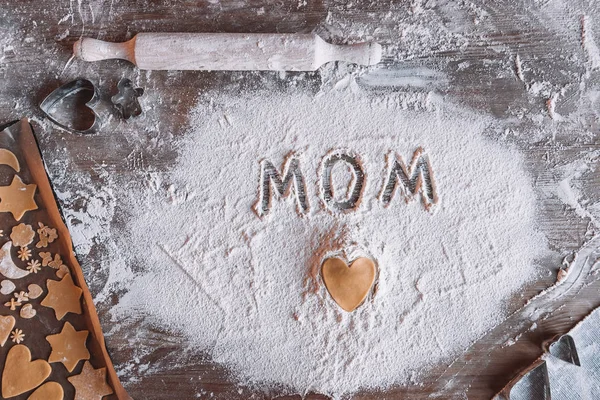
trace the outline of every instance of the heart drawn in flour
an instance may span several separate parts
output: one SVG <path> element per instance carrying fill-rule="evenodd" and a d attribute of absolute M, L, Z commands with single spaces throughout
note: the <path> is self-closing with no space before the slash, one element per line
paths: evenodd
<path fill-rule="evenodd" d="M 370 291 L 374 283 L 376 275 L 376 267 L 374 261 L 365 257 L 358 258 L 349 265 L 343 260 L 339 258 L 334 257 L 328 259 L 323 263 L 321 272 L 323 280 L 328 291 L 335 302 L 343 309 L 348 312 L 355 310 L 365 299 Z"/>
<path fill-rule="evenodd" d="M 37 387 L 42 383 L 50 376 L 52 369 L 50 365 L 47 361 L 41 359 L 33 361 L 31 359 L 31 353 L 27 347 L 19 344 L 12 347 L 7 354 L 3 373 L 2 374 L 2 397 L 7 398 L 13 397 L 31 390 Z"/>

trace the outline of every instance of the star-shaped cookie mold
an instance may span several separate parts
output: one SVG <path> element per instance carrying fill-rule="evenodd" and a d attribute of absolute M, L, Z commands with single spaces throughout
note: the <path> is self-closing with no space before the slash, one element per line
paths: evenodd
<path fill-rule="evenodd" d="M 90 354 L 86 346 L 86 343 L 89 332 L 87 330 L 77 331 L 74 328 L 69 322 L 65 322 L 62 331 L 58 334 L 46 336 L 46 339 L 52 347 L 52 351 L 47 362 L 53 363 L 58 362 L 62 362 L 69 372 L 72 372 L 80 360 L 86 360 L 90 358 Z"/>
<path fill-rule="evenodd" d="M 75 387 L 75 400 L 101 400 L 104 396 L 112 394 L 113 391 L 106 381 L 106 368 L 94 369 L 90 362 L 86 361 L 80 374 L 67 378 L 70 383 Z"/>
<path fill-rule="evenodd" d="M 82 314 L 80 298 L 82 294 L 82 289 L 75 285 L 70 274 L 66 274 L 61 281 L 47 280 L 47 284 L 48 294 L 40 304 L 46 307 L 53 308 L 57 319 L 61 320 L 67 313 L 71 312 L 77 314 Z"/>

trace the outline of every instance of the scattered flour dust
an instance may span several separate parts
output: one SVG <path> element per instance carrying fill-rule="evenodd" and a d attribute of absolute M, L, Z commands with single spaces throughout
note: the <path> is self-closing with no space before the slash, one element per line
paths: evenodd
<path fill-rule="evenodd" d="M 200 101 L 190 119 L 190 128 L 179 144 L 180 155 L 175 169 L 157 179 L 170 184 L 168 189 L 129 192 L 124 199 L 134 215 L 119 238 L 137 259 L 151 260 L 149 268 L 131 279 L 123 263 L 115 262 L 111 275 L 118 281 L 121 273 L 129 279 L 122 284 L 129 289 L 112 310 L 114 321 L 127 319 L 133 313 L 144 315 L 147 322 L 183 333 L 199 351 L 207 351 L 214 360 L 225 365 L 243 381 L 261 384 L 279 384 L 299 393 L 314 391 L 340 397 L 360 389 L 385 388 L 395 384 L 414 383 L 429 366 L 452 359 L 476 339 L 502 321 L 509 311 L 507 301 L 536 276 L 536 261 L 548 251 L 544 236 L 536 230 L 536 197 L 518 151 L 483 135 L 493 121 L 433 99 L 425 111 L 403 110 L 399 94 L 373 95 L 332 92 L 320 95 L 259 93 L 240 95 L 221 95 Z M 344 253 L 349 259 L 365 254 L 377 260 L 379 274 L 375 292 L 353 313 L 342 312 L 329 296 L 317 272 L 325 254 Z M 329 212 L 324 207 L 319 190 L 319 174 L 322 158 L 334 149 L 349 149 L 360 156 L 367 181 L 358 210 L 343 214 Z M 387 173 L 386 156 L 392 149 L 407 162 L 421 145 L 430 157 L 440 201 L 431 213 L 426 211 L 419 197 L 407 204 L 398 191 L 388 208 L 378 198 Z M 292 198 L 273 199 L 271 212 L 261 219 L 252 211 L 257 199 L 261 160 L 268 159 L 279 169 L 292 151 L 299 158 L 307 189 L 309 212 L 301 217 Z M 333 174 L 335 190 L 343 190 L 352 175 L 343 168 Z"/>

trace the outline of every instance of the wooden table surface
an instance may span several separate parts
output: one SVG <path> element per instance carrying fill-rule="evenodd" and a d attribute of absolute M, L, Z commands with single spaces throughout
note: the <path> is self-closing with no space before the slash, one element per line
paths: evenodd
<path fill-rule="evenodd" d="M 144 72 L 121 60 L 91 64 L 70 60 L 72 43 L 81 35 L 121 42 L 140 32 L 315 32 L 335 43 L 374 38 L 385 46 L 384 62 L 378 68 L 365 72 L 357 81 L 366 92 L 392 90 L 415 94 L 433 93 L 503 120 L 506 130 L 489 134 L 503 135 L 523 150 L 540 199 L 541 226 L 555 252 L 543 262 L 546 273 L 511 302 L 515 309 L 553 282 L 563 257 L 570 255 L 595 234 L 597 227 L 593 214 L 582 216 L 554 195 L 561 176 L 558 167 L 600 150 L 597 132 L 600 55 L 590 44 L 600 40 L 600 13 L 593 1 L 560 2 L 555 0 L 488 2 L 480 0 L 469 2 L 429 1 L 215 0 L 202 1 L 0 0 L 0 124 L 26 116 L 42 122 L 39 102 L 56 87 L 77 77 L 92 78 L 103 92 L 113 92 L 120 77 L 130 77 L 145 90 L 152 107 L 140 118 L 114 131 L 85 136 L 56 132 L 48 123 L 36 124 L 40 145 L 56 189 L 68 191 L 72 184 L 55 162 L 64 149 L 75 156 L 70 168 L 90 172 L 99 188 L 103 179 L 97 168 L 100 163 L 104 172 L 134 177 L 135 169 L 166 170 L 173 164 L 175 153 L 161 150 L 161 143 L 184 132 L 186 117 L 199 95 L 213 91 L 265 87 L 279 90 L 287 84 L 274 72 Z M 355 399 L 429 398 L 431 392 L 444 399 L 489 399 L 520 370 L 540 355 L 542 342 L 566 331 L 600 303 L 600 283 L 590 274 L 561 299 L 561 305 L 529 316 L 526 320 L 511 320 L 484 336 L 453 364 L 439 366 L 426 375 L 423 385 L 394 388 L 384 393 L 359 393 Z M 211 362 L 207 355 L 182 353 L 184 340 L 161 330 L 144 330 L 132 344 L 129 332 L 117 331 L 107 337 L 107 345 L 128 392 L 136 399 L 195 398 L 243 399 L 254 398 L 297 398 L 301 396 L 283 396 L 283 388 L 244 388 L 230 378 L 226 369 Z M 287 75 L 301 90 L 315 92 L 328 83 L 325 78 L 352 71 L 353 67 L 328 65 L 323 72 Z M 100 267 L 107 249 L 97 242 L 88 256 L 80 257 L 92 293 L 98 293 L 106 279 Z M 591 204 L 599 198 L 600 173 L 592 169 L 572 180 L 581 187 L 581 196 Z M 133 345 L 156 348 L 144 363 L 159 363 L 164 369 L 149 373 L 140 368 L 128 368 Z M 99 314 L 108 332 L 110 304 L 98 304 Z M 509 337 L 518 339 L 513 346 L 501 346 Z M 143 129 L 145 136 L 127 134 Z M 186 368 L 167 368 L 176 362 Z M 598 20 L 597 36 L 592 29 Z M 307 398 L 323 398 L 315 393 Z M 528 330 L 535 321 L 538 328 Z"/>

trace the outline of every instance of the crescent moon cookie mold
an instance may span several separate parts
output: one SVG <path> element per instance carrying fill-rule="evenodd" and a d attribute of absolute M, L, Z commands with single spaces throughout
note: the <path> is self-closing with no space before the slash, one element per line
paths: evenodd
<path fill-rule="evenodd" d="M 3 398 L 26 399 L 72 399 L 77 398 L 112 399 L 130 399 L 118 379 L 105 345 L 100 323 L 80 267 L 74 256 L 69 233 L 61 218 L 31 127 L 27 120 L 21 120 L 0 132 L 0 359 L 1 382 L 0 391 Z M 88 385 L 83 381 L 93 379 Z"/>

